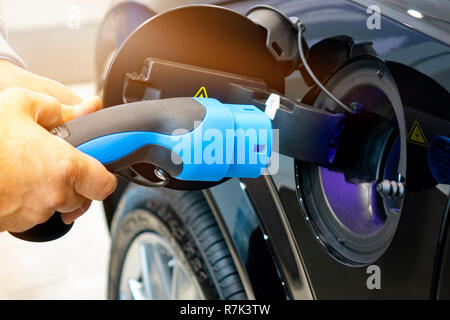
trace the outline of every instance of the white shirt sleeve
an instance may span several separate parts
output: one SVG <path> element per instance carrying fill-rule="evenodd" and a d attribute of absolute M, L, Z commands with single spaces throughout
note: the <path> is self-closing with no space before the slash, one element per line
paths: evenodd
<path fill-rule="evenodd" d="M 8 35 L 7 28 L 0 16 L 0 59 L 3 59 L 8 60 L 17 65 L 21 67 L 26 69 L 26 65 L 24 61 L 18 56 L 12 48 L 8 45 L 7 40 Z"/>

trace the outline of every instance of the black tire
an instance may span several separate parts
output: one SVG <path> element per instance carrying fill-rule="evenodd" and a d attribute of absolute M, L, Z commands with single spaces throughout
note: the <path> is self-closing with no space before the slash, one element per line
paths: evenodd
<path fill-rule="evenodd" d="M 108 279 L 108 299 L 118 299 L 120 280 L 123 264 L 128 249 L 133 240 L 140 234 L 147 231 L 158 232 L 170 241 L 175 241 L 183 253 L 206 299 L 247 299 L 247 298 L 233 260 L 212 212 L 206 200 L 200 191 L 181 191 L 165 189 L 154 189 L 137 186 L 133 186 L 124 193 L 113 220 L 111 233 L 112 239 Z M 158 227 L 169 232 L 159 232 Z M 159 221 L 155 224 L 155 218 Z"/>

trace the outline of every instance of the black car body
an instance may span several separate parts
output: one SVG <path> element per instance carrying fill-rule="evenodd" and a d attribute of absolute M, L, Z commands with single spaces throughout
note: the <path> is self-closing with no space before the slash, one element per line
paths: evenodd
<path fill-rule="evenodd" d="M 318 240 L 318 236 L 305 219 L 308 209 L 302 177 L 304 164 L 289 157 L 281 156 L 278 174 L 254 179 L 233 179 L 203 191 L 227 243 L 248 298 L 303 299 L 450 299 L 450 243 L 448 214 L 450 205 L 448 185 L 438 185 L 428 171 L 426 160 L 427 147 L 409 141 L 407 157 L 408 185 L 397 230 L 386 252 L 374 264 L 381 269 L 381 289 L 368 289 L 367 280 L 371 273 L 365 266 L 354 267 L 338 261 L 327 248 L 326 238 Z M 368 43 L 387 66 L 399 90 L 404 108 L 406 127 L 409 132 L 417 120 L 428 142 L 437 134 L 449 133 L 450 127 L 450 29 L 449 25 L 450 7 L 447 1 L 335 0 L 308 0 L 274 1 L 229 1 L 225 3 L 214 2 L 244 14 L 255 4 L 267 4 L 280 10 L 287 15 L 300 17 L 307 29 L 305 37 L 310 48 L 321 41 L 340 35 L 348 36 L 355 43 Z M 103 45 L 102 30 L 99 35 L 100 48 L 97 54 L 98 86 L 102 85 L 101 75 L 105 67 L 106 56 L 110 55 L 133 29 L 153 13 L 170 8 L 164 1 L 150 1 L 146 7 L 135 4 L 134 10 L 114 8 L 108 22 L 115 31 L 115 44 Z M 122 181 L 119 190 L 105 202 L 106 215 L 110 224 L 114 215 L 123 215 L 134 200 L 132 193 L 126 191 L 126 183 Z M 319 59 L 312 68 L 323 76 L 339 69 L 339 46 L 315 51 Z M 287 77 L 285 83 L 285 95 L 293 99 L 303 98 L 309 89 L 298 74 Z M 366 28 L 366 21 L 373 11 L 366 11 L 368 5 L 377 5 L 381 11 L 381 29 Z M 421 13 L 420 18 L 412 16 L 409 8 Z"/>

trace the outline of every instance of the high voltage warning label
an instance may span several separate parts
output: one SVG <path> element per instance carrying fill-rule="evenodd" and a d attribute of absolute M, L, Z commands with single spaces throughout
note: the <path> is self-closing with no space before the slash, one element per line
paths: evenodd
<path fill-rule="evenodd" d="M 414 121 L 414 122 L 410 130 L 407 138 L 408 142 L 409 142 L 423 146 L 428 146 L 428 142 L 418 122 L 419 121 Z"/>
<path fill-rule="evenodd" d="M 206 90 L 205 86 L 201 87 L 195 95 L 194 97 L 204 98 L 208 98 Z"/>

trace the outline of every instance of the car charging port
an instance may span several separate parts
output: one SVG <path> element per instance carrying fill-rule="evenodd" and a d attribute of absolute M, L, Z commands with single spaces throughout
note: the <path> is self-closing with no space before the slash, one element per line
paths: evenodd
<path fill-rule="evenodd" d="M 342 132 L 337 134 L 336 151 L 332 160 L 333 165 L 328 168 L 314 164 L 296 161 L 298 194 L 302 211 L 313 234 L 329 255 L 340 262 L 350 266 L 364 266 L 372 263 L 381 257 L 388 248 L 397 228 L 401 213 L 406 178 L 405 135 L 401 128 L 404 124 L 399 96 L 396 86 L 387 69 L 381 61 L 374 59 L 361 59 L 346 65 L 329 79 L 327 86 L 330 91 L 346 104 L 357 103 L 361 106 L 359 112 L 346 117 Z M 336 106 L 326 94 L 320 93 L 315 100 L 314 105 L 326 108 Z M 381 69 L 384 77 L 378 77 Z M 355 82 L 349 79 L 360 79 Z"/>

